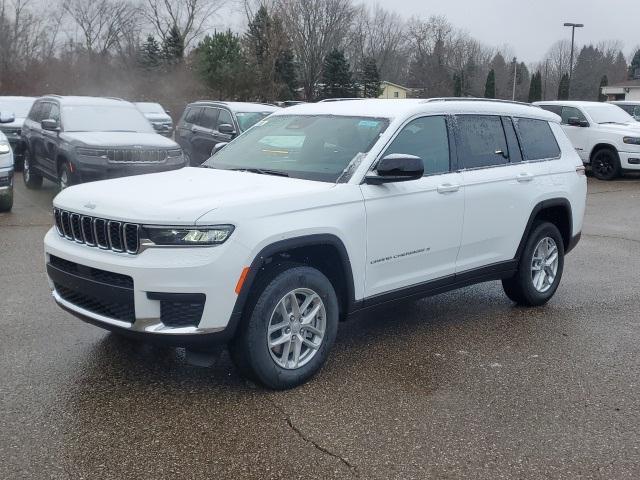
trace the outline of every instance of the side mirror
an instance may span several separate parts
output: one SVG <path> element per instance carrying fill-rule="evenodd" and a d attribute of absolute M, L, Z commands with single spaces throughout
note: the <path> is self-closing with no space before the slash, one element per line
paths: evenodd
<path fill-rule="evenodd" d="M 421 158 L 413 155 L 403 154 L 390 154 L 381 159 L 376 168 L 377 175 L 370 174 L 365 177 L 365 183 L 373 185 L 378 185 L 386 183 L 410 181 L 422 178 L 424 174 L 424 163 Z"/>
<path fill-rule="evenodd" d="M 59 131 L 60 129 L 59 125 L 57 120 L 52 119 L 45 119 L 41 121 L 41 125 L 42 129 L 49 131 Z"/>
<path fill-rule="evenodd" d="M 222 124 L 218 126 L 218 131 L 223 134 L 230 135 L 235 135 L 236 133 L 235 128 L 230 124 Z"/>
<path fill-rule="evenodd" d="M 14 121 L 15 121 L 15 115 L 12 113 L 6 113 L 0 112 L 0 123 L 10 123 Z"/>
<path fill-rule="evenodd" d="M 168 115 L 172 114 L 171 113 L 171 111 L 169 110 L 165 110 L 165 113 Z"/>
<path fill-rule="evenodd" d="M 219 142 L 221 143 L 217 143 L 213 148 L 211 152 L 211 156 L 215 155 L 216 153 L 222 149 L 227 146 L 228 142 Z"/>
<path fill-rule="evenodd" d="M 577 117 L 569 117 L 567 121 L 568 125 L 572 126 L 581 127 L 588 127 L 589 123 L 585 120 L 581 120 Z"/>

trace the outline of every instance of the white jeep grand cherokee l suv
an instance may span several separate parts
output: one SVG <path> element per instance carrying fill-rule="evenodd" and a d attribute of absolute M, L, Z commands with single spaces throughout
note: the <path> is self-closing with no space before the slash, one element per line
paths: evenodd
<path fill-rule="evenodd" d="M 640 124 L 629 114 L 617 106 L 605 103 L 580 101 L 535 102 L 535 104 L 544 109 L 560 115 L 563 129 L 569 138 L 584 164 L 590 164 L 594 177 L 603 180 L 611 180 L 616 178 L 626 171 L 640 171 Z"/>
<path fill-rule="evenodd" d="M 227 342 L 234 362 L 242 373 L 269 387 L 279 389 L 300 385 L 322 367 L 336 338 L 338 321 L 394 301 L 414 299 L 480 282 L 500 279 L 509 298 L 521 305 L 538 306 L 548 301 L 559 287 L 565 256 L 579 240 L 585 208 L 586 184 L 583 165 L 560 126 L 559 117 L 540 108 L 494 101 L 452 101 L 444 100 L 368 100 L 307 104 L 276 112 L 240 136 L 198 168 L 97 182 L 68 188 L 54 199 L 55 226 L 45 237 L 47 271 L 55 300 L 63 309 L 95 325 L 145 340 L 163 340 L 182 346 L 219 341 Z"/>

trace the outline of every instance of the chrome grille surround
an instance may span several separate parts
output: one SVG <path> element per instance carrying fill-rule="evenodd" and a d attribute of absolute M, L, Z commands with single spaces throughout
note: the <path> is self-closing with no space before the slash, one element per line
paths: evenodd
<path fill-rule="evenodd" d="M 80 244 L 120 253 L 135 255 L 140 251 L 139 225 L 101 218 L 82 215 L 57 208 L 54 208 L 54 220 L 57 233 L 62 237 Z"/>

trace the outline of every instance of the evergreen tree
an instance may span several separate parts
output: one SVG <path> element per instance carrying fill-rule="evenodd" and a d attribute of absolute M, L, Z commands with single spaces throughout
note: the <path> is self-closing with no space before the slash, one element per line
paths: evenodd
<path fill-rule="evenodd" d="M 245 92 L 247 87 L 247 80 L 250 76 L 245 68 L 240 41 L 237 35 L 229 31 L 223 33 L 215 32 L 212 36 L 208 35 L 200 42 L 196 49 L 196 65 L 198 73 L 205 84 L 223 98 L 235 99 Z"/>
<path fill-rule="evenodd" d="M 487 98 L 492 99 L 496 98 L 496 81 L 495 72 L 492 68 L 487 77 L 485 85 L 485 90 L 484 97 Z"/>
<path fill-rule="evenodd" d="M 602 93 L 603 86 L 604 87 L 608 86 L 608 79 L 607 75 L 604 75 L 601 79 L 599 88 L 599 92 L 598 101 L 603 102 L 607 101 L 607 96 Z"/>
<path fill-rule="evenodd" d="M 633 57 L 632 61 L 629 67 L 629 72 L 628 77 L 630 80 L 635 79 L 640 79 L 640 48 L 635 53 Z"/>
<path fill-rule="evenodd" d="M 376 98 L 380 96 L 381 92 L 381 82 L 375 58 L 371 57 L 366 57 L 363 61 L 360 81 L 362 90 L 362 96 L 365 98 Z"/>
<path fill-rule="evenodd" d="M 278 81 L 282 86 L 280 90 L 280 98 L 287 100 L 294 99 L 296 95 L 296 90 L 298 87 L 298 83 L 294 55 L 291 49 L 287 48 L 281 52 L 276 61 L 276 77 Z"/>
<path fill-rule="evenodd" d="M 568 74 L 563 74 L 560 81 L 558 89 L 558 100 L 568 100 L 569 96 L 569 78 Z"/>
<path fill-rule="evenodd" d="M 153 69 L 159 67 L 161 63 L 162 57 L 160 45 L 152 35 L 148 35 L 147 40 L 141 46 L 139 54 L 139 62 L 142 67 L 146 69 Z"/>
<path fill-rule="evenodd" d="M 454 73 L 453 78 L 454 85 L 453 94 L 454 97 L 462 97 L 463 83 L 463 73 Z"/>
<path fill-rule="evenodd" d="M 185 47 L 184 46 L 184 40 L 177 26 L 175 25 L 171 27 L 171 28 L 167 36 L 164 38 L 162 48 L 163 57 L 168 64 L 175 64 L 183 60 Z"/>
<path fill-rule="evenodd" d="M 343 98 L 353 96 L 353 83 L 349 64 L 345 57 L 344 52 L 336 49 L 334 49 L 326 56 L 324 61 L 322 79 L 323 85 L 323 94 L 324 98 Z"/>
<path fill-rule="evenodd" d="M 542 76 L 540 71 L 537 71 L 532 77 L 530 85 L 528 98 L 528 102 L 531 103 L 542 100 Z"/>

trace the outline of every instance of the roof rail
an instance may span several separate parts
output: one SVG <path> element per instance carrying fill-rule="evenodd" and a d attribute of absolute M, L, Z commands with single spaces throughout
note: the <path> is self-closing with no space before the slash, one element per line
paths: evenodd
<path fill-rule="evenodd" d="M 500 99 L 491 99 L 475 97 L 439 97 L 437 98 L 424 99 L 423 103 L 440 102 L 454 101 L 485 102 L 491 102 L 511 104 L 521 105 L 528 106 L 532 106 L 532 104 L 524 102 L 508 100 Z"/>
<path fill-rule="evenodd" d="M 352 98 L 329 98 L 321 100 L 317 103 L 339 102 L 342 101 L 365 100 L 364 98 L 354 97 Z"/>
<path fill-rule="evenodd" d="M 108 96 L 104 97 L 101 97 L 107 99 L 122 101 L 126 101 L 124 99 L 117 97 Z"/>
<path fill-rule="evenodd" d="M 45 97 L 49 97 L 62 98 L 62 95 L 56 94 L 46 94 L 41 96 Z"/>

